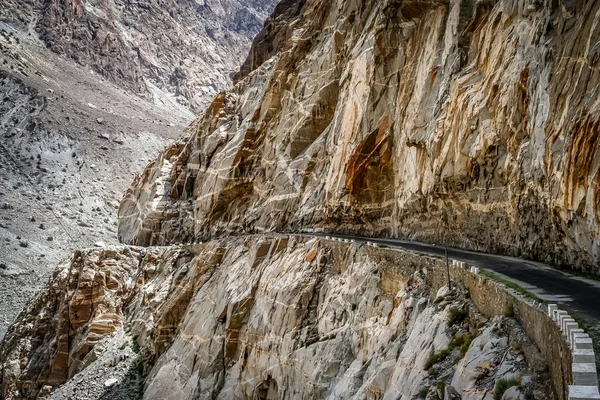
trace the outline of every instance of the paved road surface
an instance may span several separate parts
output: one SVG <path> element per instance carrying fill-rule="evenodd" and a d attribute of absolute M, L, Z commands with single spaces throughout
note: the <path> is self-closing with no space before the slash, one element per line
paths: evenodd
<path fill-rule="evenodd" d="M 600 325 L 600 282 L 579 277 L 554 269 L 544 264 L 506 256 L 495 255 L 452 248 L 448 248 L 448 255 L 450 259 L 454 259 L 496 272 L 516 281 L 520 286 L 542 299 L 550 301 L 579 312 L 594 320 Z M 310 233 L 315 236 L 327 236 L 352 239 L 358 242 L 373 242 L 391 247 L 400 248 L 435 256 L 444 256 L 444 247 L 415 242 L 392 239 L 368 238 L 354 236 Z"/>

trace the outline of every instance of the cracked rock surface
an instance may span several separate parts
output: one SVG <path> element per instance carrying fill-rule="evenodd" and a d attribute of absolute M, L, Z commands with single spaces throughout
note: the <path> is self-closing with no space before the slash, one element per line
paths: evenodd
<path fill-rule="evenodd" d="M 593 0 L 565 3 L 520 0 L 474 1 L 357 1 L 289 0 L 261 33 L 237 78 L 237 86 L 219 95 L 178 144 L 166 150 L 133 185 L 121 206 L 119 236 L 123 242 L 141 245 L 164 245 L 239 233 L 315 229 L 371 235 L 389 235 L 535 259 L 597 273 L 600 259 L 600 142 L 598 104 L 600 48 L 600 3 Z"/>
<path fill-rule="evenodd" d="M 491 393 L 500 379 L 519 378 L 519 390 L 537 399 L 553 399 L 545 364 L 539 362 L 541 355 L 534 347 L 526 361 L 522 348 L 533 346 L 512 318 L 484 319 L 459 288 L 433 293 L 429 284 L 435 263 L 417 255 L 308 238 L 281 236 L 257 236 L 215 241 L 199 245 L 164 248 L 116 248 L 81 251 L 57 267 L 47 289 L 34 298 L 10 330 L 0 348 L 2 391 L 5 400 L 46 396 L 58 400 L 70 395 L 77 399 L 124 398 L 143 390 L 143 399 L 324 398 L 442 399 L 446 385 L 467 398 L 480 399 Z M 76 382 L 91 387 L 86 397 L 77 394 Z"/>

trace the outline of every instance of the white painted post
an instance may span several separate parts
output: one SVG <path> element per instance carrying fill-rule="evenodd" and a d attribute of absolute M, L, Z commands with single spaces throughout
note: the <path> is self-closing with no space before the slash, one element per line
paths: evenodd
<path fill-rule="evenodd" d="M 579 336 L 589 337 L 584 331 L 583 329 L 579 328 L 577 329 L 573 329 L 570 333 L 569 343 L 573 349 L 575 342 L 575 338 Z"/>
<path fill-rule="evenodd" d="M 568 343 L 569 341 L 570 343 L 571 334 L 572 330 L 577 329 L 579 329 L 579 325 L 574 321 L 566 321 L 564 326 L 565 328 L 564 332 Z"/>
<path fill-rule="evenodd" d="M 558 325 L 561 330 L 563 329 L 563 324 L 565 319 L 570 318 L 571 318 L 569 314 L 565 311 L 558 311 L 558 320 L 556 321 Z"/>
<path fill-rule="evenodd" d="M 553 314 L 554 310 L 557 310 L 558 308 L 557 304 L 548 304 L 548 315 L 552 318 L 553 318 Z"/>
<path fill-rule="evenodd" d="M 569 314 L 563 314 L 560 319 L 560 323 L 559 325 L 563 333 L 566 333 L 565 327 L 567 323 L 575 322 L 574 319 L 571 318 Z"/>
<path fill-rule="evenodd" d="M 576 363 L 588 363 L 592 364 L 595 363 L 595 354 L 593 349 L 574 349 L 573 352 L 573 362 Z"/>
<path fill-rule="evenodd" d="M 554 316 L 553 318 L 555 322 L 560 326 L 558 327 L 562 326 L 560 324 L 560 319 L 561 315 L 567 314 L 567 312 L 566 311 L 557 309 L 557 310 L 554 311 Z"/>
<path fill-rule="evenodd" d="M 600 394 L 597 386 L 582 386 L 571 385 L 569 388 L 569 395 L 568 400 L 600 400 Z"/>
<path fill-rule="evenodd" d="M 591 338 L 587 337 L 588 338 L 580 337 L 576 337 L 574 343 L 574 347 L 573 345 L 574 350 L 593 350 L 593 342 Z"/>
<path fill-rule="evenodd" d="M 597 386 L 598 383 L 597 378 L 597 374 L 596 367 L 595 363 L 572 363 L 573 382 L 575 386 Z"/>

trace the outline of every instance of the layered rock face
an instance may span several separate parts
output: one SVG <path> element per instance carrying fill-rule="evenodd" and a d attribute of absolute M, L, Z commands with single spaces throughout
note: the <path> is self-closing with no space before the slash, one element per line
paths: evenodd
<path fill-rule="evenodd" d="M 205 113 L 197 120 L 181 143 L 165 151 L 132 186 L 120 208 L 120 239 L 131 244 L 169 244 L 245 232 L 322 230 L 402 237 L 527 257 L 598 272 L 600 212 L 600 147 L 598 93 L 600 50 L 600 3 L 593 0 L 567 3 L 520 0 L 479 1 L 463 0 L 414 2 L 410 1 L 297 0 L 284 2 L 287 7 L 268 22 L 231 90 L 219 94 Z"/>
<path fill-rule="evenodd" d="M 260 30 L 277 0 L 265 0 L 243 1 L 238 0 L 180 1 L 171 0 L 143 1 L 117 0 L 112 2 L 93 0 L 6 0 L 0 11 L 0 19 L 39 35 L 41 40 L 53 51 L 73 59 L 82 65 L 86 65 L 113 81 L 137 92 L 160 97 L 160 90 L 176 96 L 181 103 L 196 111 L 203 109 L 217 92 L 229 86 L 231 77 L 243 60 L 252 39 Z"/>
<path fill-rule="evenodd" d="M 289 398 L 443 399 L 446 393 L 462 395 L 464 399 L 479 399 L 492 392 L 499 379 L 515 381 L 512 391 L 541 399 L 554 399 L 539 354 L 513 319 L 484 320 L 458 287 L 452 293 L 443 288 L 435 295 L 429 282 L 435 273 L 435 262 L 411 254 L 306 238 L 279 236 L 265 236 L 222 240 L 194 246 L 163 248 L 128 248 L 80 251 L 56 269 L 48 288 L 29 304 L 0 347 L 3 399 L 35 398 L 41 391 L 46 394 L 87 367 L 92 369 L 109 349 L 98 342 L 114 332 L 113 348 L 122 348 L 127 345 L 119 332 L 127 331 L 137 345 L 146 373 L 144 399 L 266 399 Z"/>

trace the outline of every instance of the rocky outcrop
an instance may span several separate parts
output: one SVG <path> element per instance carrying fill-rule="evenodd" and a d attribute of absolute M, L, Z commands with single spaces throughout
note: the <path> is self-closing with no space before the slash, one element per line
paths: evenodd
<path fill-rule="evenodd" d="M 121 207 L 120 239 L 133 244 L 169 244 L 245 232 L 322 230 L 409 238 L 525 257 L 597 272 L 600 259 L 600 174 L 598 120 L 599 3 L 592 0 L 567 4 L 524 0 L 472 1 L 305 1 L 288 1 L 289 12 L 274 16 L 257 40 L 234 88 L 219 95 L 178 147 L 167 150 L 132 187 Z"/>
<path fill-rule="evenodd" d="M 18 27 L 38 34 L 42 42 L 52 50 L 94 70 L 112 81 L 140 94 L 157 97 L 161 90 L 177 98 L 183 104 L 196 111 L 202 110 L 216 93 L 230 85 L 231 76 L 242 62 L 253 37 L 259 32 L 265 19 L 274 7 L 276 0 L 260 0 L 249 2 L 237 0 L 215 0 L 198 2 L 193 0 L 128 1 L 118 0 L 113 2 L 86 0 L 7 0 L 0 11 L 0 19 Z"/>
<path fill-rule="evenodd" d="M 324 398 L 443 399 L 445 392 L 462 394 L 462 399 L 479 398 L 493 392 L 501 379 L 512 382 L 513 390 L 541 399 L 554 399 L 543 364 L 528 363 L 520 349 L 533 347 L 512 318 L 484 319 L 457 286 L 451 293 L 444 287 L 436 294 L 430 284 L 435 271 L 435 262 L 412 254 L 307 238 L 280 236 L 260 236 L 216 241 L 200 245 L 165 248 L 128 248 L 80 251 L 57 268 L 46 291 L 37 296 L 19 318 L 0 347 L 3 399 L 35 398 L 41 390 L 45 395 L 87 367 L 94 369 L 108 347 L 125 347 L 123 330 L 135 341 L 146 372 L 144 399 L 253 398 Z M 98 342 L 114 333 L 111 344 Z"/>

